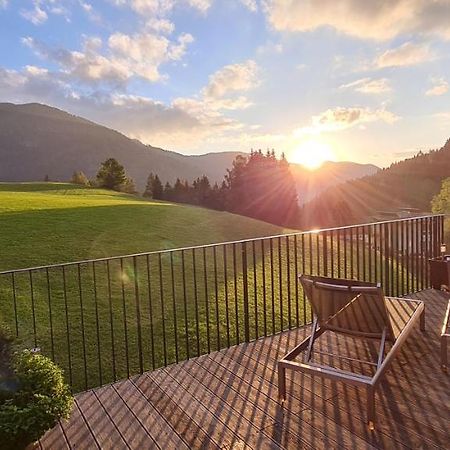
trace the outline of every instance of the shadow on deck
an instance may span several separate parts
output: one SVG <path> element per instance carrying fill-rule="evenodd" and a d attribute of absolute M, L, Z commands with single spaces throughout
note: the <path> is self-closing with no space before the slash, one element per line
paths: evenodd
<path fill-rule="evenodd" d="M 310 327 L 305 327 L 230 348 L 83 393 L 79 394 L 70 421 L 62 423 L 46 434 L 39 444 L 41 449 L 94 448 L 110 449 L 185 448 L 222 448 L 226 449 L 263 448 L 397 448 L 448 448 L 450 441 L 450 376 L 440 370 L 439 337 L 448 297 L 441 292 L 429 290 L 412 295 L 426 303 L 427 332 L 423 335 L 418 329 L 413 332 L 389 370 L 376 399 L 377 427 L 373 433 L 366 426 L 365 392 L 356 388 L 287 371 L 287 401 L 283 407 L 278 401 L 276 361 L 308 334 Z M 346 341 L 336 341 L 331 333 L 323 336 L 322 350 L 348 350 Z M 356 347 L 357 356 L 364 358 L 372 351 L 369 345 L 359 343 Z"/>

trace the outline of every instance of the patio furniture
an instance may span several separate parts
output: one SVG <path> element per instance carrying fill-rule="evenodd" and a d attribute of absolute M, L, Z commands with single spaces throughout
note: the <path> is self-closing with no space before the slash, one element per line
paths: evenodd
<path fill-rule="evenodd" d="M 420 322 L 421 331 L 425 330 L 425 312 L 424 303 L 417 300 L 385 297 L 380 286 L 372 283 L 307 275 L 301 275 L 300 280 L 306 295 L 311 305 L 314 317 L 312 325 L 311 335 L 278 361 L 278 381 L 279 395 L 283 402 L 286 398 L 286 370 L 288 369 L 364 387 L 367 393 L 367 416 L 369 427 L 373 431 L 375 420 L 375 392 L 382 378 L 416 323 Z M 372 365 L 375 371 L 371 376 L 318 363 L 313 360 L 315 342 L 326 331 L 355 338 L 380 340 L 376 362 L 364 361 L 335 354 L 330 356 Z M 296 359 L 302 352 L 304 357 L 302 361 Z M 390 349 L 386 351 L 387 343 L 391 344 Z"/>
<path fill-rule="evenodd" d="M 429 260 L 430 272 L 430 280 L 432 288 L 439 290 L 443 290 L 450 291 L 450 255 L 444 255 Z"/>
<path fill-rule="evenodd" d="M 450 299 L 449 299 L 447 308 L 442 327 L 441 336 L 441 366 L 443 371 L 447 373 L 448 363 L 448 357 L 447 350 L 448 341 L 450 338 L 450 322 L 449 324 L 450 316 Z"/>

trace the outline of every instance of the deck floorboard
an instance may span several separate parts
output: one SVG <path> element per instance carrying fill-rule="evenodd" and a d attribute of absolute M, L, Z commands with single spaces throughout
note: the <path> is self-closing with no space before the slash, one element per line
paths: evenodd
<path fill-rule="evenodd" d="M 282 406 L 277 397 L 276 361 L 309 334 L 308 326 L 230 348 L 79 394 L 70 420 L 59 424 L 42 438 L 37 449 L 89 449 L 94 448 L 167 449 L 276 449 L 287 448 L 404 449 L 413 448 L 442 449 L 450 447 L 450 375 L 440 371 L 439 335 L 449 295 L 428 289 L 411 296 L 426 302 L 426 333 L 415 330 L 388 371 L 376 398 L 377 428 L 373 433 L 366 426 L 365 392 L 358 388 L 310 376 L 287 372 L 287 400 Z M 348 352 L 361 359 L 368 359 L 375 349 L 368 344 L 324 335 L 317 349 L 324 352 Z M 361 365 L 358 370 L 369 370 Z"/>

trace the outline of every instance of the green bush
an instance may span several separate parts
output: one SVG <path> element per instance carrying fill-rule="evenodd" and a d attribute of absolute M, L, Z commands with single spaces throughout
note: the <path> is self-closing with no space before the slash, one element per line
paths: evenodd
<path fill-rule="evenodd" d="M 5 382 L 0 385 L 0 450 L 24 449 L 28 444 L 39 439 L 46 431 L 54 426 L 60 418 L 68 418 L 73 404 L 73 398 L 69 388 L 64 380 L 62 370 L 46 356 L 36 355 L 27 350 L 14 354 L 11 363 L 11 367 L 15 383 L 9 385 L 13 389 L 5 389 Z"/>

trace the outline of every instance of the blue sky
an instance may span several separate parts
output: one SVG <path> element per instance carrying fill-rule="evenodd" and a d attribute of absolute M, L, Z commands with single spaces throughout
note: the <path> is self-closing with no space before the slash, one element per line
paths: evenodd
<path fill-rule="evenodd" d="M 374 0 L 370 2 L 351 0 L 131 0 L 0 0 L 0 101 L 46 103 L 98 122 L 153 145 L 186 153 L 274 148 L 285 152 L 291 161 L 309 162 L 325 158 L 373 163 L 383 166 L 421 150 L 441 147 L 450 134 L 450 0 Z"/>

